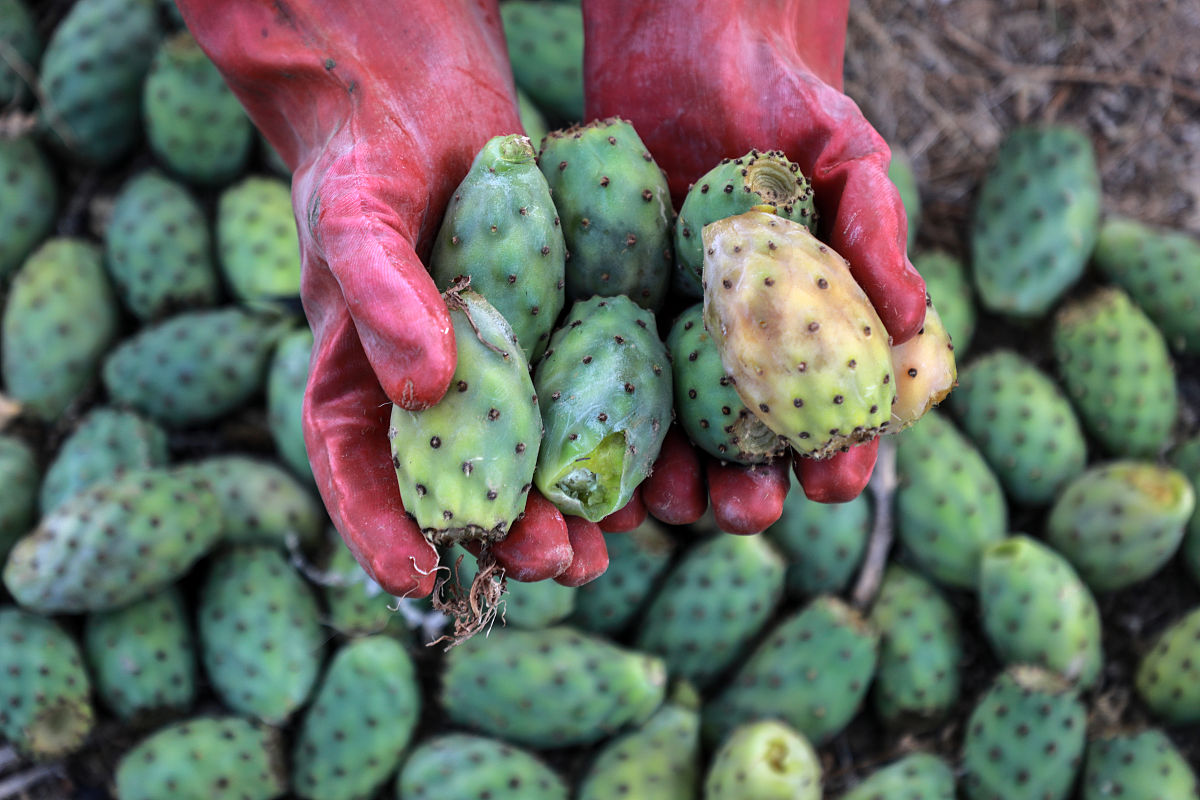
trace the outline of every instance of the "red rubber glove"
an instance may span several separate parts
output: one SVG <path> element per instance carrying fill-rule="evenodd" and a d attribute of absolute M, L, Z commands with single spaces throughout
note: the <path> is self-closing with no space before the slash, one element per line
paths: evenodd
<path fill-rule="evenodd" d="M 906 256 L 907 221 L 899 195 L 887 175 L 891 150 L 840 88 L 849 0 L 584 0 L 586 113 L 589 119 L 617 116 L 630 120 L 668 178 L 677 208 L 691 184 L 725 157 L 740 157 L 752 149 L 778 149 L 797 162 L 814 187 L 823 239 L 846 258 L 896 344 L 912 337 L 923 325 L 926 287 Z M 780 492 L 779 471 L 747 470 L 741 478 L 709 466 L 707 474 L 721 476 L 708 490 L 718 524 L 733 532 L 764 528 L 779 517 L 787 486 Z M 642 495 L 651 514 L 667 522 L 684 523 L 704 512 L 706 457 L 682 455 L 677 445 L 660 457 Z M 825 461 L 806 460 L 793 466 L 808 496 L 823 502 L 844 502 L 860 494 L 869 479 L 877 446 L 859 446 Z"/>
<path fill-rule="evenodd" d="M 446 389 L 457 361 L 453 333 L 445 304 L 420 259 L 436 234 L 446 202 L 481 147 L 492 136 L 521 131 L 505 42 L 495 0 L 424 2 L 288 0 L 177 0 L 188 27 L 222 73 L 261 131 L 293 170 L 293 203 L 298 222 L 303 266 L 302 298 L 315 340 L 304 407 L 305 442 L 320 492 L 338 530 L 365 570 L 391 595 L 426 596 L 434 586 L 438 555 L 405 512 L 392 465 L 387 433 L 391 401 L 414 410 L 437 403 Z M 536 511 L 526 517 L 508 563 L 498 554 L 501 565 L 529 580 L 556 576 L 571 562 L 563 516 L 531 493 Z"/>

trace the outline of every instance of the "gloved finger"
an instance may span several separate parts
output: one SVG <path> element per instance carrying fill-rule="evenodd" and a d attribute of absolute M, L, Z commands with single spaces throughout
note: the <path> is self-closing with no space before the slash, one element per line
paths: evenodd
<path fill-rule="evenodd" d="M 647 514 L 647 509 L 642 497 L 642 487 L 640 484 L 634 491 L 633 495 L 626 505 L 599 521 L 599 529 L 604 532 L 609 533 L 627 532 L 639 526 L 644 521 Z"/>
<path fill-rule="evenodd" d="M 835 453 L 831 458 L 820 460 L 793 455 L 793 470 L 807 498 L 816 502 L 827 503 L 844 503 L 858 497 L 868 484 L 877 458 L 880 439 L 876 438 L 852 447 L 848 451 Z"/>
<path fill-rule="evenodd" d="M 780 458 L 768 464 L 748 466 L 710 460 L 706 472 L 714 519 L 723 532 L 736 534 L 754 534 L 764 530 L 779 519 L 782 514 L 783 503 L 790 486 L 787 460 Z"/>
<path fill-rule="evenodd" d="M 609 562 L 604 533 L 598 524 L 580 517 L 565 516 L 569 538 L 573 554 L 572 563 L 564 572 L 554 578 L 557 583 L 570 587 L 576 587 L 586 584 L 603 574 L 607 569 Z"/>
<path fill-rule="evenodd" d="M 506 537 L 490 546 L 490 552 L 504 569 L 506 576 L 522 582 L 534 582 L 556 577 L 569 568 L 573 560 L 573 553 L 566 522 L 561 512 L 535 488 L 530 490 L 523 515 L 511 527 Z M 469 552 L 478 556 L 483 549 L 478 541 L 465 544 Z"/>
<path fill-rule="evenodd" d="M 643 501 L 649 514 L 665 524 L 680 525 L 694 523 L 702 517 L 708 506 L 708 499 L 702 461 L 684 432 L 677 425 L 671 424 L 651 473 L 640 486 Z"/>

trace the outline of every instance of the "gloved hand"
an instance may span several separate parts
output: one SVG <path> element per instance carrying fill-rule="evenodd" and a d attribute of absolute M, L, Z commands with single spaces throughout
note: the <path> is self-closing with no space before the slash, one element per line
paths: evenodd
<path fill-rule="evenodd" d="M 391 595 L 424 597 L 434 586 L 438 555 L 403 508 L 386 435 L 391 401 L 415 410 L 439 401 L 455 368 L 456 352 L 448 310 L 418 255 L 427 254 L 449 197 L 488 138 L 521 130 L 504 39 L 495 2 L 416 2 L 289 0 L 178 0 L 184 20 L 257 124 L 293 171 L 293 202 L 299 226 L 303 267 L 302 298 L 315 338 L 304 410 L 305 441 L 320 492 L 338 530 L 365 570 Z M 535 581 L 569 571 L 563 582 L 588 580 L 607 565 L 598 529 L 576 526 L 570 533 L 562 515 L 533 490 L 526 515 L 495 554 L 510 576 Z M 572 539 L 583 555 L 574 559 Z"/>
<path fill-rule="evenodd" d="M 925 310 L 925 287 L 906 255 L 907 220 L 898 194 L 887 175 L 890 149 L 841 89 L 848 0 L 692 0 L 688 3 L 638 0 L 584 0 L 586 117 L 620 116 L 631 121 L 658 164 L 666 171 L 677 208 L 691 184 L 724 157 L 740 157 L 752 149 L 781 149 L 811 180 L 820 217 L 820 236 L 848 261 L 854 277 L 870 297 L 895 344 L 908 340 L 922 327 Z M 761 530 L 779 517 L 789 481 L 785 464 L 751 468 L 720 465 L 692 450 L 681 432 L 675 431 L 641 493 L 650 514 L 673 524 L 694 521 L 711 501 L 716 522 L 725 530 L 744 533 Z M 879 444 L 876 440 L 825 460 L 795 459 L 793 469 L 808 497 L 825 502 L 842 502 L 859 495 L 869 478 Z"/>

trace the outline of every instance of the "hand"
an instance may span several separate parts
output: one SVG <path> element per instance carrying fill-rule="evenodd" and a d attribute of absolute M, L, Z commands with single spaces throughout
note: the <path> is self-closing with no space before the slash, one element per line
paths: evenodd
<path fill-rule="evenodd" d="M 238 0 L 178 0 L 186 23 L 260 128 L 293 171 L 293 203 L 299 227 L 303 267 L 302 298 L 315 338 L 304 408 L 305 441 L 320 492 L 336 526 L 364 569 L 391 595 L 426 596 L 434 587 L 439 555 L 404 510 L 386 436 L 391 402 L 415 410 L 435 404 L 445 392 L 457 359 L 447 307 L 421 261 L 435 235 L 447 200 L 488 138 L 521 130 L 504 39 L 495 2 L 326 2 L 297 0 L 284 4 Z M 568 581 L 595 575 L 603 551 L 587 533 L 571 535 L 561 514 L 533 492 L 524 518 L 510 533 L 511 542 L 494 553 L 511 576 L 537 581 L 569 570 Z M 571 540 L 585 536 L 581 560 L 574 560 Z"/>
<path fill-rule="evenodd" d="M 702 0 L 684 3 L 631 0 L 584 0 L 586 117 L 620 116 L 631 121 L 659 165 L 666 171 L 677 208 L 690 185 L 724 157 L 738 157 L 754 149 L 779 149 L 799 165 L 814 187 L 822 238 L 848 260 L 852 272 L 873 303 L 895 344 L 908 340 L 921 328 L 925 311 L 925 287 L 906 255 L 907 222 L 899 196 L 887 175 L 891 151 L 842 90 L 841 78 L 848 0 Z M 703 513 L 710 497 L 717 524 L 733 533 L 760 531 L 780 516 L 788 482 L 786 463 L 756 468 L 725 467 L 691 451 L 678 437 L 665 449 L 642 493 L 650 513 L 666 522 L 687 523 Z M 822 502 L 845 502 L 862 492 L 873 468 L 878 443 L 858 446 L 827 460 L 796 459 L 793 468 L 807 495 Z"/>

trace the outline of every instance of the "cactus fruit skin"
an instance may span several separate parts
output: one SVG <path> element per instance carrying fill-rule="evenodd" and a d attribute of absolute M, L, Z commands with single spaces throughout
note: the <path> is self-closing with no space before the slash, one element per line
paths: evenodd
<path fill-rule="evenodd" d="M 298 297 L 300 292 L 301 264 L 298 234 L 291 199 L 290 183 L 279 178 L 253 174 L 224 189 L 218 200 L 216 223 L 216 245 L 220 270 L 234 298 L 245 301 Z"/>
<path fill-rule="evenodd" d="M 745 660 L 727 684 L 704 708 L 704 737 L 710 744 L 721 740 L 740 723 L 768 717 L 779 718 L 818 746 L 837 734 L 850 722 L 866 695 L 876 671 L 880 635 L 857 612 L 836 597 L 825 595 L 815 598 L 799 611 L 791 613 L 774 627 Z"/>
<path fill-rule="evenodd" d="M 582 15 L 579 7 L 570 3 L 545 2 L 541 0 L 511 0 L 502 5 L 500 12 L 515 82 L 541 108 L 563 121 L 582 121 L 584 114 L 583 63 L 584 36 Z"/>
<path fill-rule="evenodd" d="M 271 800 L 287 793 L 287 775 L 281 755 L 282 735 L 278 729 L 231 715 L 192 718 L 157 729 L 120 758 L 115 770 L 115 790 L 121 800 L 158 800 L 167 797 L 189 800 Z"/>
<path fill-rule="evenodd" d="M 891 348 L 892 373 L 895 377 L 896 395 L 891 408 L 891 433 L 896 433 L 913 424 L 947 397 L 958 383 L 957 363 L 954 346 L 937 309 L 927 298 L 926 313 L 922 326 L 912 338 Z"/>
<path fill-rule="evenodd" d="M 897 440 L 897 470 L 899 482 L 896 498 L 897 535 L 908 558 L 925 573 L 943 585 L 973 590 L 977 584 L 981 553 L 985 547 L 1006 537 L 1008 532 L 1008 511 L 1000 483 L 978 450 L 941 412 L 934 411 L 925 415 L 920 422 L 902 433 Z"/>
<path fill-rule="evenodd" d="M 1035 318 L 1044 314 L 1079 279 L 1094 248 L 1100 224 L 1100 180 L 1093 147 L 1084 133 L 1064 126 L 1024 127 L 1011 131 L 1003 141 L 982 184 L 972 222 L 971 255 L 975 285 L 980 302 L 993 311 L 1022 318 Z"/>
<path fill-rule="evenodd" d="M 576 590 L 575 608 L 570 620 L 571 624 L 583 630 L 602 635 L 615 635 L 630 625 L 659 584 L 660 577 L 669 567 L 677 546 L 671 536 L 652 519 L 648 519 L 635 529 L 620 535 L 605 537 L 610 566 L 604 574 Z"/>
<path fill-rule="evenodd" d="M 24 0 L 0 0 L 0 42 L 7 46 L 11 55 L 31 70 L 35 69 L 42 53 L 43 43 L 37 29 L 34 17 L 26 6 Z M 30 96 L 29 88 L 20 73 L 5 61 L 0 67 L 0 107 L 18 107 L 26 102 Z"/>
<path fill-rule="evenodd" d="M 195 647 L 186 608 L 180 590 L 172 585 L 154 594 L 117 609 L 91 614 L 85 620 L 83 637 L 88 666 L 94 679 L 97 694 L 114 714 L 123 720 L 143 718 L 156 713 L 185 711 L 191 707 L 196 695 Z"/>
<path fill-rule="evenodd" d="M 666 341 L 672 364 L 676 420 L 694 444 L 716 458 L 740 464 L 763 463 L 783 454 L 788 445 L 748 409 L 727 376 L 715 343 L 704 327 L 702 304 L 697 303 L 681 313 L 672 325 Z"/>
<path fill-rule="evenodd" d="M 960 664 L 962 657 L 961 635 L 957 612 L 933 584 L 917 573 L 892 563 L 886 569 L 878 594 L 869 614 L 869 621 L 881 633 L 879 664 L 873 691 L 873 704 L 879 718 L 888 725 L 910 730 L 939 720 L 947 714 L 959 698 L 961 681 Z"/>
<path fill-rule="evenodd" d="M 1093 260 L 1098 272 L 1108 280 L 1122 287 L 1153 321 L 1162 332 L 1169 346 L 1180 352 L 1194 353 L 1200 350 L 1200 241 L 1182 231 L 1155 227 L 1128 218 L 1109 218 L 1101 226 Z"/>
<path fill-rule="evenodd" d="M 311 704 L 305 713 L 292 748 L 292 789 L 299 797 L 326 800 L 349 800 L 371 797 L 397 769 L 416 729 L 422 702 L 414 663 L 402 644 L 387 636 L 370 636 L 345 643 L 333 656 Z"/>
<path fill-rule="evenodd" d="M 348 639 L 383 632 L 398 616 L 394 609 L 395 597 L 384 592 L 365 572 L 335 529 L 330 528 L 326 534 L 328 549 L 322 572 L 323 579 L 319 582 L 326 612 L 322 622 Z"/>
<path fill-rule="evenodd" d="M 1188 477 L 1197 498 L 1197 509 L 1193 511 L 1187 524 L 1181 549 L 1183 561 L 1195 581 L 1200 584 L 1200 436 L 1193 436 L 1177 446 L 1169 455 L 1169 463 Z"/>
<path fill-rule="evenodd" d="M 488 797 L 492 800 L 568 800 L 569 791 L 563 779 L 534 753 L 507 742 L 492 738 L 461 733 L 448 733 L 423 739 L 407 756 L 396 779 L 396 797 L 405 800 L 440 800 L 444 798 Z"/>
<path fill-rule="evenodd" d="M 783 596 L 784 560 L 762 535 L 736 536 L 720 534 L 694 544 L 661 580 L 662 585 L 643 615 L 634 640 L 636 648 L 662 656 L 672 677 L 687 680 L 702 690 L 713 684 L 725 670 L 738 661 L 771 617 Z"/>
<path fill-rule="evenodd" d="M 950 409 L 967 435 L 979 449 L 1010 497 L 1020 504 L 1039 505 L 1053 501 L 1065 485 L 1085 470 L 1087 449 L 1081 425 L 1068 399 L 1052 378 L 1024 356 L 1014 350 L 1000 349 L 975 359 L 960 373 L 958 387 L 949 400 Z"/>
<path fill-rule="evenodd" d="M 505 626 L 523 629 L 543 628 L 562 622 L 573 612 L 576 593 L 573 589 L 550 580 L 530 582 L 507 580 L 500 610 L 500 620 Z M 478 571 L 478 560 L 460 546 L 451 549 L 450 556 L 442 561 L 451 569 L 454 577 L 462 587 L 470 587 Z M 492 580 L 497 583 L 500 579 L 500 575 L 493 575 Z"/>
<path fill-rule="evenodd" d="M 1060 380 L 1086 428 L 1112 456 L 1153 457 L 1166 445 L 1178 412 L 1178 394 L 1174 367 L 1163 335 L 1123 291 L 1115 287 L 1103 287 L 1062 307 L 1056 315 L 1052 332 L 1053 352 Z"/>
<path fill-rule="evenodd" d="M 31 135 L 10 138 L 0 137 L 0 199 L 0 280 L 6 280 L 53 230 L 58 204 L 58 186 L 53 164 Z M 0 19 L 4 18 L 4 12 L 0 12 Z"/>
<path fill-rule="evenodd" d="M 595 743 L 628 726 L 637 726 L 649 719 L 665 699 L 666 669 L 660 658 L 620 647 L 608 640 L 563 625 L 537 630 L 493 629 L 488 637 L 477 636 L 453 648 L 446 656 L 440 695 L 441 704 L 450 721 L 528 747 L 554 748 Z"/>
<path fill-rule="evenodd" d="M 716 220 L 746 212 L 759 205 L 772 205 L 778 215 L 800 223 L 815 233 L 817 216 L 814 207 L 812 187 L 794 162 L 789 161 L 782 151 L 751 151 L 738 159 L 724 159 L 696 181 L 690 188 L 682 203 L 674 228 L 677 282 L 689 297 L 698 299 L 703 296 L 702 277 L 704 250 L 702 231 L 704 226 Z"/>
<path fill-rule="evenodd" d="M 532 378 L 523 352 L 509 324 L 483 296 L 469 289 L 444 294 L 454 329 L 457 363 L 446 394 L 436 405 L 415 412 L 394 405 L 388 434 L 400 489 L 406 507 L 428 539 L 439 545 L 471 540 L 502 541 L 526 505 L 541 445 L 542 420 Z"/>
<path fill-rule="evenodd" d="M 13 278 L 4 310 L 0 367 L 8 394 L 31 414 L 48 422 L 57 418 L 90 387 L 100 368 L 100 363 L 117 334 L 117 314 L 116 301 L 97 246 L 82 239 L 54 238 L 46 241 L 26 259 Z"/>
<path fill-rule="evenodd" d="M 326 518 L 324 510 L 310 489 L 277 464 L 267 459 L 234 454 L 222 454 L 189 462 L 188 467 L 213 490 L 220 504 L 223 522 L 223 541 L 242 543 L 268 543 L 290 548 L 294 545 L 307 549 L 319 542 L 323 534 Z"/>
<path fill-rule="evenodd" d="M 1061 677 L 1037 667 L 1022 665 L 1009 668 L 997 677 L 976 703 L 969 717 L 962 749 L 964 775 L 959 785 L 969 800 L 1005 800 L 1018 797 L 1035 797 L 1050 800 L 1066 800 L 1074 784 L 1084 754 L 1087 713 L 1075 690 Z"/>
<path fill-rule="evenodd" d="M 1033 664 L 1054 672 L 1082 688 L 1090 687 L 1098 680 L 1103 664 L 1100 612 L 1091 592 L 1066 559 L 1051 548 L 1027 536 L 1017 535 L 988 547 L 983 554 L 978 594 L 983 629 L 994 652 L 1004 664 Z"/>
<path fill-rule="evenodd" d="M 91 685 L 80 650 L 74 639 L 54 621 L 39 614 L 10 606 L 0 608 L 0 667 L 5 677 L 0 693 L 0 736 L 12 744 L 22 753 L 36 760 L 50 760 L 66 756 L 80 749 L 92 729 L 96 715 L 90 697 Z"/>
<path fill-rule="evenodd" d="M 546 179 L 537 166 L 535 152 L 525 137 L 514 134 L 492 138 L 476 156 L 467 174 L 450 199 L 430 255 L 430 274 L 443 292 L 463 276 L 469 276 L 471 289 L 480 293 L 508 321 L 529 363 L 534 363 L 544 351 L 564 303 L 566 249 L 558 215 Z"/>
<path fill-rule="evenodd" d="M 0 561 L 4 560 L 12 546 L 35 525 L 37 518 L 39 485 L 42 479 L 33 449 L 23 440 L 11 435 L 0 434 L 0 485 L 5 487 L 0 496 Z"/>
<path fill-rule="evenodd" d="M 977 322 L 976 302 L 967 270 L 959 259 L 944 251 L 933 251 L 920 254 L 914 258 L 914 265 L 926 283 L 927 294 L 936 307 L 954 346 L 956 356 L 961 359 L 968 351 L 973 338 Z"/>
<path fill-rule="evenodd" d="M 162 35 L 155 0 L 84 0 L 74 4 L 49 37 L 42 58 L 39 77 L 46 97 L 39 110 L 39 123 L 51 141 L 77 160 L 93 166 L 104 167 L 113 164 L 132 149 L 141 135 L 140 110 L 142 84 Z"/>
<path fill-rule="evenodd" d="M 546 178 L 559 214 L 568 255 L 565 291 L 569 303 L 596 296 L 626 295 L 647 310 L 658 311 L 666 295 L 674 259 L 671 232 L 673 212 L 666 178 L 629 122 L 618 118 L 609 118 L 548 133 L 538 154 L 538 164 Z"/>
<path fill-rule="evenodd" d="M 114 480 L 101 482 L 78 493 L 41 518 L 38 527 L 18 542 L 11 551 L 2 576 L 7 589 L 22 606 L 43 613 L 72 613 L 109 610 L 133 602 L 172 584 L 217 543 L 222 529 L 220 510 L 216 497 L 207 486 L 182 472 L 160 469 L 133 470 Z"/>
<path fill-rule="evenodd" d="M 711 223 L 704 228 L 704 324 L 717 347 L 726 371 L 744 403 L 772 430 L 784 437 L 799 455 L 825 458 L 842 448 L 868 440 L 887 427 L 895 393 L 888 334 L 869 300 L 851 275 L 847 263 L 800 224 L 765 211 L 751 211 Z"/>
<path fill-rule="evenodd" d="M 201 590 L 196 619 L 201 658 L 212 688 L 225 706 L 236 713 L 256 717 L 269 724 L 281 724 L 305 703 L 317 682 L 327 635 L 320 624 L 315 593 L 278 548 L 268 545 L 231 545 L 213 556 Z"/>
<path fill-rule="evenodd" d="M 658 336 L 654 314 L 627 297 L 594 297 L 572 305 L 564 323 L 552 335 L 550 345 L 535 371 L 534 380 L 545 430 L 534 481 L 540 492 L 563 512 L 595 522 L 624 507 L 654 464 L 671 421 L 673 390 L 669 354 Z"/>
<path fill-rule="evenodd" d="M 875 771 L 843 795 L 839 800 L 955 800 L 956 796 L 954 772 L 944 760 L 937 756 L 925 753 L 913 753 Z"/>
<path fill-rule="evenodd" d="M 1088 741 L 1079 800 L 1105 800 L 1109 798 L 1123 798 L 1127 800 L 1152 800 L 1156 798 L 1170 798 L 1174 800 L 1200 800 L 1200 782 L 1184 756 L 1164 732 L 1156 727 L 1137 731 L 1117 731 L 1102 733 Z"/>
<path fill-rule="evenodd" d="M 213 63 L 201 49 L 189 32 L 184 30 L 170 36 L 161 43 L 151 63 L 143 85 L 142 114 L 146 136 L 151 150 L 168 169 L 188 182 L 203 185 L 218 185 L 231 180 L 243 171 L 254 143 L 253 124 Z"/>
<path fill-rule="evenodd" d="M 1142 657 L 1135 675 L 1135 686 L 1137 693 L 1153 715 L 1171 725 L 1186 725 L 1200 722 L 1200 677 L 1197 673 L 1200 662 L 1200 608 L 1196 608 L 1169 624 L 1157 637 L 1151 649 Z"/>
<path fill-rule="evenodd" d="M 118 192 L 105 232 L 105 261 L 117 292 L 124 304 L 140 321 L 155 321 L 179 310 L 211 306 L 217 300 L 219 285 L 209 225 L 202 207 L 187 187 L 155 170 L 148 170 L 129 179 Z"/>
<path fill-rule="evenodd" d="M 923 207 L 919 184 L 912 161 L 904 151 L 892 145 L 891 150 L 892 157 L 888 169 L 888 175 L 899 193 L 907 219 L 907 249 L 911 252 L 914 247 L 922 216 Z"/>
<path fill-rule="evenodd" d="M 314 479 L 304 440 L 302 415 L 303 403 L 314 339 L 312 331 L 307 327 L 302 327 L 285 335 L 279 342 L 269 362 L 266 384 L 267 425 L 279 456 L 297 477 L 312 484 Z"/>
<path fill-rule="evenodd" d="M 822 769 L 819 758 L 811 743 L 800 733 L 779 720 L 765 719 L 741 724 L 730 733 L 713 756 L 704 781 L 704 800 L 821 800 Z"/>
<path fill-rule="evenodd" d="M 1120 589 L 1150 577 L 1166 564 L 1178 550 L 1188 521 L 1195 507 L 1195 493 L 1186 476 L 1178 470 L 1153 462 L 1120 460 L 1094 464 L 1068 484 L 1051 508 L 1046 524 L 1045 540 L 1071 562 L 1080 575 L 1094 591 L 1105 592 Z"/>
<path fill-rule="evenodd" d="M 856 573 L 866 551 L 872 519 L 873 506 L 868 494 L 861 494 L 846 503 L 821 503 L 807 499 L 802 491 L 790 491 L 785 497 L 781 519 L 767 529 L 765 534 L 786 558 L 785 588 L 790 597 L 809 597 L 823 593 L 838 594 L 846 588 Z"/>

